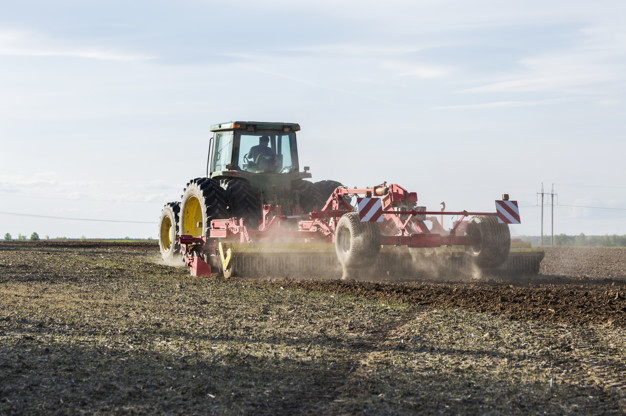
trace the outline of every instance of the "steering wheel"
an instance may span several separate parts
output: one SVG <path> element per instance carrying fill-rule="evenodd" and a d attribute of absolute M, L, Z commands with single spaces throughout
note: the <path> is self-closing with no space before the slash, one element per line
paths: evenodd
<path fill-rule="evenodd" d="M 245 155 L 244 153 L 243 160 L 244 168 L 246 168 L 252 165 L 254 165 L 254 161 L 253 161 L 248 157 L 248 153 L 246 153 Z"/>

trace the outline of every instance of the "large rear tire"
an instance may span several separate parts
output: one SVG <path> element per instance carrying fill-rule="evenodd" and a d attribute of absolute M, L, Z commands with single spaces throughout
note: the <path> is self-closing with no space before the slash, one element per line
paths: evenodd
<path fill-rule="evenodd" d="M 162 259 L 166 264 L 173 265 L 178 265 L 182 264 L 182 259 L 181 246 L 177 239 L 178 233 L 180 206 L 180 202 L 170 202 L 165 205 L 162 210 L 159 222 L 159 247 Z"/>
<path fill-rule="evenodd" d="M 377 224 L 372 222 L 361 222 L 357 212 L 351 212 L 343 215 L 338 222 L 335 235 L 335 243 L 336 253 L 339 261 L 344 268 L 361 268 L 370 266 L 376 262 L 380 249 L 380 232 Z"/>
<path fill-rule="evenodd" d="M 466 229 L 466 234 L 471 237 L 481 238 L 481 242 L 479 245 L 467 247 L 467 251 L 477 266 L 484 269 L 496 268 L 505 262 L 508 257 L 511 243 L 510 232 L 507 224 L 499 223 L 497 216 L 475 216 L 469 222 Z"/>
<path fill-rule="evenodd" d="M 323 180 L 317 182 L 314 184 L 320 193 L 323 200 L 326 201 L 337 187 L 344 186 L 340 182 L 331 180 Z"/>
<path fill-rule="evenodd" d="M 322 201 L 322 207 L 326 203 L 329 198 L 336 188 L 344 186 L 343 184 L 337 181 L 331 180 L 323 180 L 317 182 L 314 184 L 320 193 L 320 196 Z M 344 200 L 349 204 L 351 199 L 349 196 L 343 196 Z"/>
<path fill-rule="evenodd" d="M 248 229 L 257 230 L 259 221 L 261 219 L 262 213 L 259 201 L 253 187 L 248 181 L 243 179 L 228 178 L 222 180 L 221 183 L 225 191 L 226 200 L 228 204 L 228 210 L 230 217 L 244 218 Z"/>
<path fill-rule="evenodd" d="M 317 187 L 313 183 L 303 180 L 297 180 L 292 183 L 292 188 L 295 198 L 295 204 L 300 206 L 305 214 L 311 213 L 316 206 L 320 210 L 326 202 L 322 200 L 321 195 Z"/>
<path fill-rule="evenodd" d="M 209 236 L 210 221 L 214 219 L 227 218 L 228 214 L 225 193 L 216 180 L 209 178 L 197 178 L 190 181 L 184 191 L 180 207 L 180 224 L 179 231 L 180 235 L 189 235 L 196 237 Z"/>

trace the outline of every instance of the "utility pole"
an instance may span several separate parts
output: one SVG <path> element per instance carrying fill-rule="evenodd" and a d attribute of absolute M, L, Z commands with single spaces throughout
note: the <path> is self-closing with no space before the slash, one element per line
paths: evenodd
<path fill-rule="evenodd" d="M 543 229 L 544 219 L 544 189 L 543 184 L 542 182 L 541 189 L 541 194 L 540 192 L 541 198 L 541 225 L 540 242 L 540 246 L 543 247 L 544 243 L 543 239 L 544 235 Z"/>
<path fill-rule="evenodd" d="M 551 196 L 551 246 L 554 246 L 554 194 L 554 183 L 552 183 Z"/>
<path fill-rule="evenodd" d="M 554 197 L 559 195 L 554 192 L 554 183 L 552 183 L 552 189 L 550 194 L 551 196 L 551 244 L 553 247 L 554 243 Z"/>
<path fill-rule="evenodd" d="M 557 195 L 554 191 L 554 183 L 552 183 L 552 188 L 550 193 L 545 192 L 543 184 L 542 182 L 541 191 L 538 195 L 541 195 L 541 229 L 540 244 L 543 248 L 544 242 L 544 195 L 551 195 L 551 238 L 550 243 L 553 247 L 554 243 L 554 199 L 555 195 Z"/>

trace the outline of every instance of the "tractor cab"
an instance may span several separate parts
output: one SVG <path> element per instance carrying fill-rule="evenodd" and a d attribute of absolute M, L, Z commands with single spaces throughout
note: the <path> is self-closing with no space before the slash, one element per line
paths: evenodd
<path fill-rule="evenodd" d="M 312 177 L 307 166 L 300 172 L 296 135 L 300 128 L 297 123 L 233 121 L 214 125 L 210 129 L 213 133 L 209 143 L 209 153 L 207 163 L 207 177 L 209 181 L 199 179 L 210 201 L 221 200 L 227 202 L 228 212 L 219 214 L 217 218 L 225 216 L 243 218 L 252 229 L 256 228 L 263 217 L 263 207 L 267 205 L 280 206 L 283 214 L 294 215 L 311 212 L 316 207 L 321 207 L 325 201 L 313 183 L 305 180 Z M 193 218 L 185 223 L 192 224 L 200 222 Z M 186 203 L 181 205 L 181 209 L 187 207 Z M 208 190 L 209 185 L 214 190 Z"/>
<path fill-rule="evenodd" d="M 211 126 L 211 130 L 214 134 L 211 140 L 209 162 L 210 176 L 231 176 L 229 172 L 238 171 L 245 176 L 249 174 L 287 174 L 299 171 L 296 137 L 296 131 L 300 131 L 300 125 L 292 123 L 233 122 L 229 122 Z"/>

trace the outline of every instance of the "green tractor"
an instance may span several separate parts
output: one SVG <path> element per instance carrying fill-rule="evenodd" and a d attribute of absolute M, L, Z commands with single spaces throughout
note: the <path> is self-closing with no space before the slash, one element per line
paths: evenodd
<path fill-rule="evenodd" d="M 159 223 L 159 245 L 163 260 L 172 264 L 180 264 L 182 256 L 178 236 L 208 237 L 211 219 L 244 218 L 247 229 L 257 229 L 262 216 L 263 204 L 281 205 L 282 215 L 296 215 L 313 211 L 315 207 L 321 208 L 335 188 L 342 185 L 338 181 L 326 180 L 314 183 L 306 180 L 312 177 L 307 166 L 300 172 L 296 135 L 301 126 L 294 123 L 233 121 L 210 126 L 213 135 L 210 141 L 206 176 L 193 179 L 187 183 L 180 202 L 170 202 L 163 207 Z"/>

